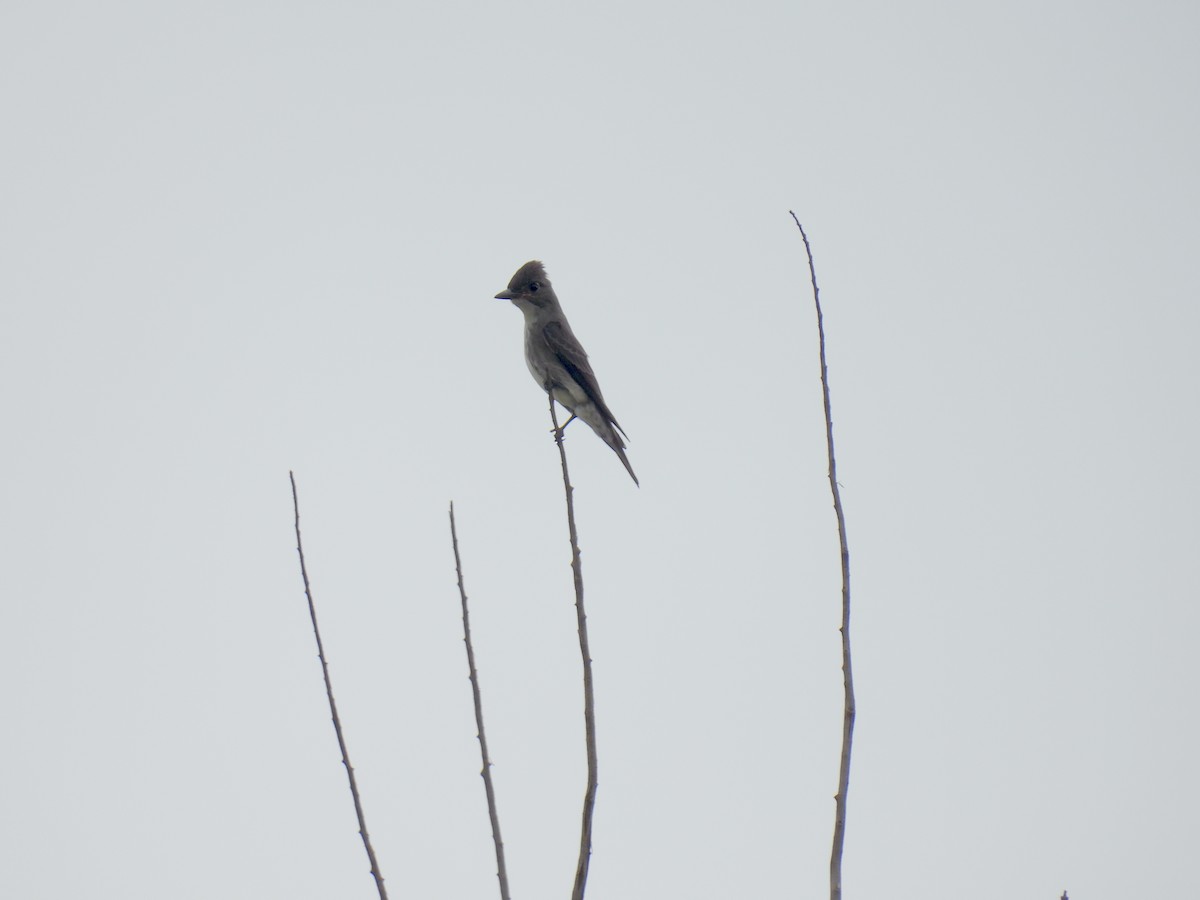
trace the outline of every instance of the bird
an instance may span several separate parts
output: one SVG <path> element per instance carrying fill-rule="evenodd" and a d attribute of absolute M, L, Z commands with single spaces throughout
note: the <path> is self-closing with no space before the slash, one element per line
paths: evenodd
<path fill-rule="evenodd" d="M 519 268 L 510 281 L 507 288 L 495 295 L 496 299 L 510 300 L 523 314 L 525 326 L 524 338 L 525 360 L 534 380 L 572 415 L 559 429 L 559 434 L 576 418 L 583 420 L 617 455 L 637 486 L 641 486 L 625 452 L 627 437 L 606 403 L 585 351 L 571 329 L 541 262 L 533 259 Z"/>

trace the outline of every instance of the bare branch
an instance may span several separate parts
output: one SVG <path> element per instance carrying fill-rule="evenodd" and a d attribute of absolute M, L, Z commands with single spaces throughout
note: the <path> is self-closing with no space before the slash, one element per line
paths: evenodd
<path fill-rule="evenodd" d="M 501 900 L 510 900 L 507 874 L 493 781 L 491 775 L 491 766 L 483 720 L 481 693 L 471 637 L 467 595 L 465 589 L 457 536 L 453 502 L 449 509 L 450 524 L 458 587 L 461 599 L 464 636 L 474 707 L 482 764 L 481 774 L 484 784 L 495 849 Z"/>
<path fill-rule="evenodd" d="M 353 767 L 350 762 L 341 724 L 332 689 L 330 674 L 319 630 L 312 591 L 306 567 L 301 537 L 297 487 L 294 473 L 289 470 L 295 517 L 295 531 L 302 577 L 323 674 L 328 701 L 339 747 L 347 774 L 361 836 L 370 863 L 371 873 L 375 880 L 380 900 L 388 900 L 384 882 L 368 832 Z"/>
<path fill-rule="evenodd" d="M 841 874 L 846 818 L 847 798 L 854 724 L 856 713 L 851 660 L 850 637 L 850 606 L 851 600 L 849 554 L 845 520 L 837 476 L 823 318 L 812 252 L 808 238 L 795 213 L 790 212 L 800 232 L 806 250 L 818 327 L 820 365 L 827 441 L 828 472 L 837 524 L 842 572 L 842 608 L 841 635 L 844 681 L 844 707 L 842 744 L 835 812 L 835 824 L 830 866 L 830 900 L 841 900 Z"/>
<path fill-rule="evenodd" d="M 588 773 L 582 815 L 580 850 L 572 896 L 572 900 L 583 900 L 590 862 L 593 818 L 598 779 L 593 679 L 584 604 L 584 592 L 580 553 L 574 514 L 573 497 L 563 439 L 563 432 L 558 424 L 553 395 L 548 393 L 551 418 L 562 467 L 572 559 L 579 641 L 583 668 L 585 733 Z"/>

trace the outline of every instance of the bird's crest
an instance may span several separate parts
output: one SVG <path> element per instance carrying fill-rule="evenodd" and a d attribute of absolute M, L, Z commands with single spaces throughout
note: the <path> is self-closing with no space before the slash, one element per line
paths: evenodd
<path fill-rule="evenodd" d="M 532 281 L 537 281 L 544 285 L 549 283 L 543 264 L 538 260 L 531 260 L 525 264 L 514 274 L 508 286 L 508 290 L 514 293 L 524 293 Z"/>

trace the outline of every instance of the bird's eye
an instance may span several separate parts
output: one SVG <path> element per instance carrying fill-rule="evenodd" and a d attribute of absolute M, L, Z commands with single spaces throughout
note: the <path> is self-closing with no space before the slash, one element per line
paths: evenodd
<path fill-rule="evenodd" d="M 529 284 L 529 290 L 531 293 L 535 293 L 539 290 L 541 286 L 539 282 L 534 281 Z"/>

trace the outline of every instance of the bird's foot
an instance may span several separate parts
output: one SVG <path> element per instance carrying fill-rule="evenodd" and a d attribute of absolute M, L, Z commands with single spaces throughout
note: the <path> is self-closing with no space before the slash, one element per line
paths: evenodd
<path fill-rule="evenodd" d="M 556 429 L 551 428 L 550 432 L 555 435 L 556 440 L 560 438 L 569 424 L 578 417 L 573 413 L 565 422 Z"/>

